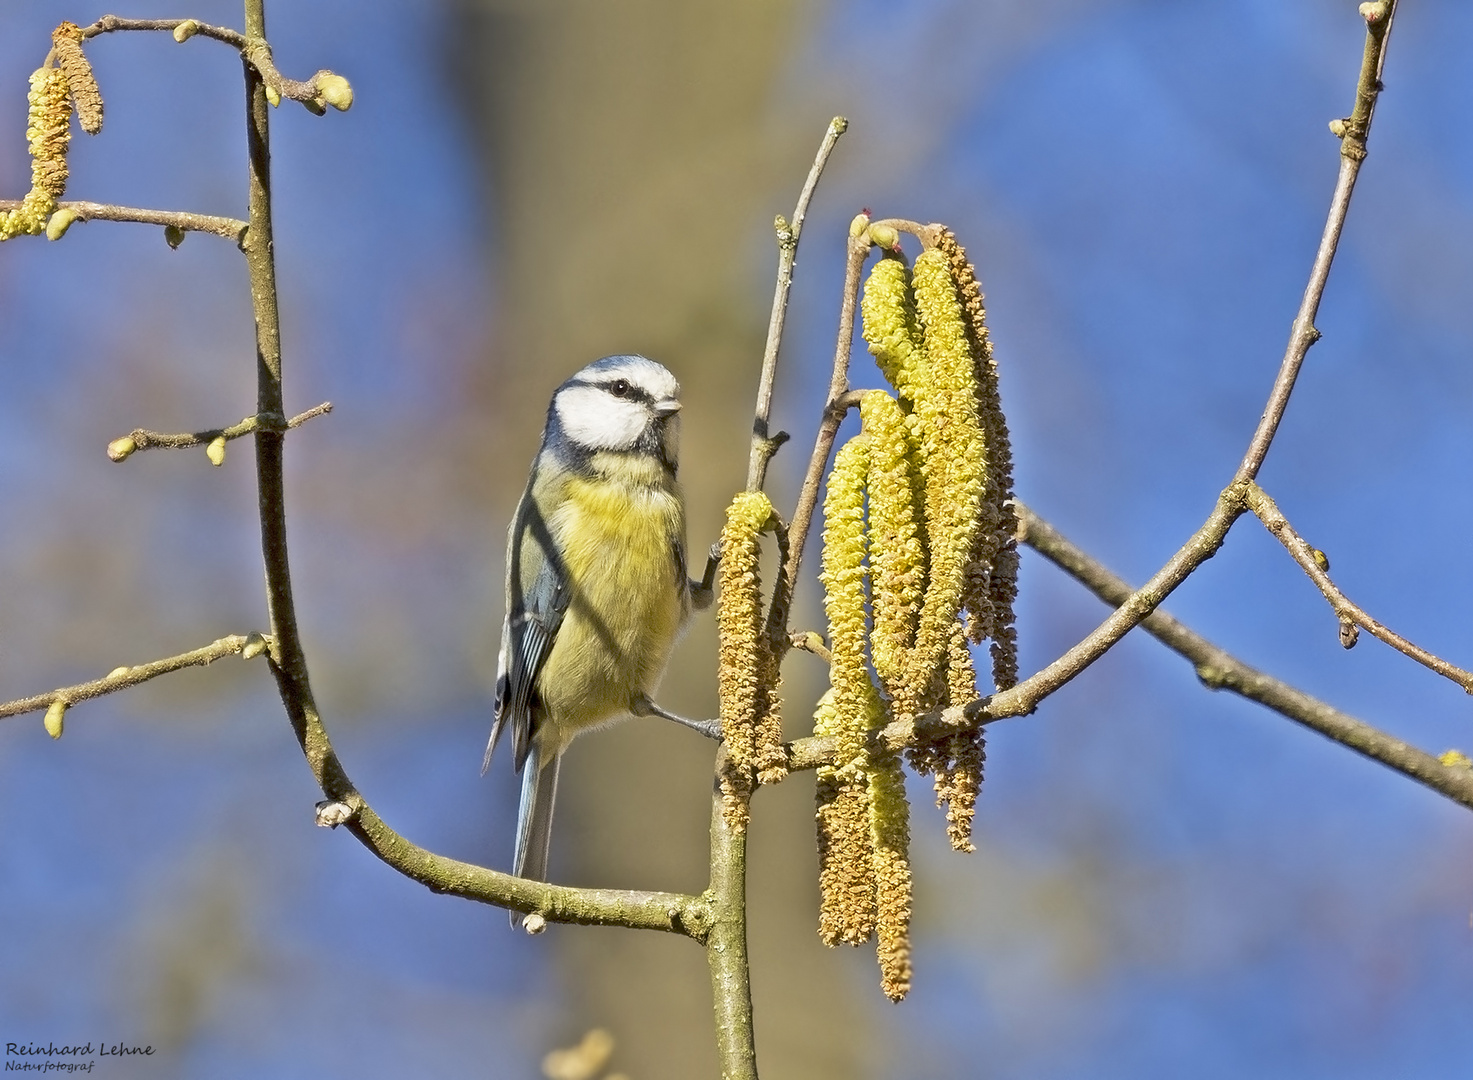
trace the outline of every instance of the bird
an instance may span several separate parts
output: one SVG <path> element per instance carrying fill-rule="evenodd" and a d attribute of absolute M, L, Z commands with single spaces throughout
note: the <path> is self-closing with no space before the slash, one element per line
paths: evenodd
<path fill-rule="evenodd" d="M 627 716 L 657 714 L 713 734 L 710 723 L 685 720 L 654 705 L 653 697 L 672 651 L 693 609 L 710 604 L 714 562 L 700 584 L 688 579 L 684 496 L 677 478 L 680 384 L 664 366 L 641 355 L 612 355 L 592 362 L 561 384 L 552 395 L 539 450 L 508 532 L 505 618 L 502 630 L 492 729 L 481 768 L 484 776 L 502 733 L 510 728 L 514 767 L 523 776 L 512 873 L 520 877 L 546 881 L 550 835 L 561 757 L 576 735 Z"/>

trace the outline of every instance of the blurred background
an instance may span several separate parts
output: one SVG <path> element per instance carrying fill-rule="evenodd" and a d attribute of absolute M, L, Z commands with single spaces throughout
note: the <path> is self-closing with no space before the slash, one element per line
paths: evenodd
<path fill-rule="evenodd" d="M 269 34 L 285 74 L 332 68 L 353 80 L 353 111 L 316 118 L 289 103 L 272 115 L 288 406 L 336 405 L 288 440 L 293 573 L 318 698 L 348 771 L 386 821 L 430 850 L 503 868 L 509 863 L 517 785 L 505 758 L 479 778 L 494 675 L 504 536 L 553 386 L 599 354 L 643 350 L 683 379 L 691 549 L 704 550 L 744 475 L 751 404 L 775 265 L 772 215 L 789 212 L 830 116 L 850 117 L 804 231 L 774 423 L 794 433 L 771 478 L 778 506 L 790 506 L 828 373 L 847 221 L 857 210 L 950 223 L 971 252 L 987 293 L 1023 500 L 1118 572 L 1139 583 L 1205 518 L 1259 418 L 1317 242 L 1339 158 L 1326 121 L 1349 112 L 1364 33 L 1354 0 L 1107 0 L 711 3 L 574 0 L 274 3 Z M 1136 634 L 1029 717 L 992 726 L 975 856 L 950 853 L 925 783 L 915 784 L 916 986 L 899 1007 L 882 999 L 872 953 L 819 945 L 810 776 L 760 793 L 752 829 L 752 945 L 759 1054 L 765 1077 L 1448 1077 L 1466 1070 L 1473 1025 L 1473 821 L 1465 810 L 1257 706 L 1203 690 L 1182 660 Z M 602 1025 L 618 1040 L 610 1067 L 638 1080 L 715 1076 L 707 967 L 698 947 L 661 935 L 555 926 L 536 940 L 509 932 L 501 912 L 431 894 L 381 866 L 346 834 L 313 828 L 314 789 L 263 665 L 231 659 L 74 709 L 55 744 L 33 714 L 0 726 L 0 1041 L 147 1041 L 161 1052 L 106 1075 L 245 1077 L 537 1076 L 542 1054 Z M 93 223 L 0 249 L 0 700 L 25 696 L 260 627 L 264 620 L 251 452 L 236 442 L 219 470 L 197 449 L 108 462 L 105 443 L 134 427 L 188 431 L 237 421 L 254 406 L 251 318 L 243 264 L 229 243 L 197 234 L 172 252 L 156 228 Z M 1457 134 L 1473 102 L 1473 6 L 1430 0 L 1402 5 L 1370 149 L 1307 369 L 1261 479 L 1353 598 L 1419 644 L 1466 666 L 1471 658 L 1468 466 L 1473 453 L 1473 149 Z M 1327 606 L 1274 540 L 1248 518 L 1167 608 L 1241 657 L 1429 751 L 1473 750 L 1473 708 L 1459 690 L 1368 638 L 1347 654 Z M 100 137 L 73 136 L 71 198 L 244 216 L 244 153 L 238 61 L 215 42 L 119 33 L 88 46 L 108 108 Z M 647 719 L 581 740 L 567 760 L 552 867 L 569 884 L 703 889 L 711 746 Z M 25 192 L 25 88 L 56 23 L 103 13 L 60 0 L 10 0 L 0 14 L 0 192 Z M 1024 672 L 1044 664 L 1098 623 L 1104 608 L 1035 556 L 1024 555 L 1019 627 Z M 670 709 L 714 715 L 714 630 L 703 617 L 680 648 L 661 697 Z M 805 734 L 822 672 L 799 653 L 786 663 L 789 735 Z M 178 14 L 239 26 L 237 4 L 197 0 Z M 795 622 L 820 625 L 810 577 Z"/>

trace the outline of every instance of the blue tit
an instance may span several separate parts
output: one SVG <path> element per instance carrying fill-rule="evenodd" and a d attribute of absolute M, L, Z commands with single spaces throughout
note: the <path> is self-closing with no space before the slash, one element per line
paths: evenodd
<path fill-rule="evenodd" d="M 591 363 L 561 385 L 551 399 L 540 449 L 508 533 L 506 597 L 493 725 L 482 768 L 484 773 L 503 730 L 510 727 L 515 767 L 523 775 L 513 874 L 545 881 L 560 757 L 577 734 L 628 715 L 665 714 L 650 701 L 692 607 L 692 585 L 687 576 L 684 503 L 677 477 L 679 383 L 664 366 L 639 355 L 615 355 Z"/>

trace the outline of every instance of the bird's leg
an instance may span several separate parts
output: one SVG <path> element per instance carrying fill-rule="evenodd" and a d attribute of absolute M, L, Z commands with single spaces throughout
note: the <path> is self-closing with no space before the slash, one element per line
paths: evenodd
<path fill-rule="evenodd" d="M 707 563 L 703 577 L 699 582 L 691 580 L 689 584 L 692 608 L 698 611 L 703 611 L 710 606 L 713 600 L 715 575 L 720 561 L 720 544 L 713 544 L 709 550 Z"/>
<path fill-rule="evenodd" d="M 653 715 L 676 723 L 696 731 L 705 736 L 719 741 L 723 738 L 721 721 L 717 720 L 693 720 L 670 712 L 657 705 L 645 695 L 641 695 L 632 705 L 631 712 L 636 716 L 644 716 Z"/>

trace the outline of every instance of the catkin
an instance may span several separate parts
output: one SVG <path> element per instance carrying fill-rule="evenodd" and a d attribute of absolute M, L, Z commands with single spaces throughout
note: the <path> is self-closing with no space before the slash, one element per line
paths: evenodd
<path fill-rule="evenodd" d="M 952 624 L 958 616 L 968 559 L 972 550 L 986 466 L 976 403 L 975 372 L 961 309 L 945 255 L 933 249 L 917 257 L 913 274 L 917 315 L 924 331 L 924 383 L 915 408 L 920 421 L 920 441 L 926 464 L 925 504 L 929 553 L 928 578 L 906 680 L 910 709 L 921 710 L 931 689 L 933 675 L 946 659 Z"/>
<path fill-rule="evenodd" d="M 876 925 L 875 868 L 871 835 L 870 790 L 863 773 L 850 762 L 845 767 L 826 765 L 818 768 L 816 780 L 816 817 L 818 840 L 820 904 L 818 933 L 826 945 L 848 944 L 857 946 L 871 939 Z M 845 727 L 832 689 L 819 701 L 814 720 L 814 735 L 841 740 Z"/>
<path fill-rule="evenodd" d="M 71 104 L 67 91 L 66 77 L 61 69 L 48 66 L 36 70 L 30 78 L 27 136 L 32 163 L 32 186 L 19 207 L 12 211 L 0 213 L 0 241 L 24 234 L 35 235 L 44 231 L 49 217 L 65 190 L 68 174 L 66 156 L 70 135 Z"/>
<path fill-rule="evenodd" d="M 979 525 L 967 571 L 963 603 L 968 612 L 968 633 L 974 643 L 992 638 L 993 681 L 997 690 L 1007 689 L 1018 681 L 1014 606 L 1017 590 L 1016 520 L 1012 505 L 1013 493 L 1012 460 L 1009 432 L 1001 406 L 997 368 L 986 323 L 984 299 L 973 267 L 950 229 L 938 229 L 937 249 L 946 256 L 958 294 L 974 363 L 978 410 L 987 454 L 987 476 L 979 513 Z"/>
<path fill-rule="evenodd" d="M 825 499 L 821 583 L 825 589 L 824 604 L 829 623 L 831 659 L 830 676 L 841 729 L 838 759 L 842 763 L 857 762 L 863 750 L 863 719 L 868 699 L 867 692 L 871 687 L 865 656 L 865 578 L 864 489 L 869 457 L 869 440 L 862 434 L 846 443 L 836 454 Z"/>
<path fill-rule="evenodd" d="M 902 771 L 898 755 L 887 750 L 873 753 L 869 764 L 870 800 L 870 839 L 873 847 L 877 948 L 882 990 L 893 1001 L 900 1001 L 910 989 L 912 971 L 909 929 L 912 910 L 912 878 L 908 855 L 909 833 L 909 810 Z"/>
<path fill-rule="evenodd" d="M 760 575 L 760 535 L 774 516 L 771 503 L 762 492 L 742 492 L 731 503 L 721 537 L 720 594 L 717 607 L 720 715 L 729 764 L 722 774 L 723 797 L 728 827 L 739 833 L 745 828 L 747 805 L 757 755 L 757 733 L 761 714 L 770 703 L 764 680 L 769 668 L 762 632 Z"/>
<path fill-rule="evenodd" d="M 866 281 L 861 301 L 864 338 L 881 371 L 907 406 L 916 400 L 920 364 L 924 363 L 921 335 L 910 285 L 910 276 L 902 258 L 884 257 L 874 265 Z"/>
<path fill-rule="evenodd" d="M 79 124 L 88 135 L 97 135 L 103 126 L 104 105 L 92 68 L 82 48 L 82 30 L 71 22 L 62 22 L 53 33 L 53 52 L 66 78 L 76 109 Z"/>
<path fill-rule="evenodd" d="M 870 639 L 873 663 L 883 688 L 893 698 L 901 692 L 908 654 L 913 647 L 917 615 L 926 573 L 924 544 L 921 532 L 921 506 L 917 494 L 919 475 L 905 417 L 897 401 L 882 390 L 866 392 L 860 406 L 862 429 L 870 445 L 866 484 L 869 511 L 868 558 L 872 582 L 873 625 Z"/>

